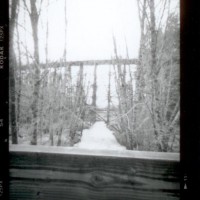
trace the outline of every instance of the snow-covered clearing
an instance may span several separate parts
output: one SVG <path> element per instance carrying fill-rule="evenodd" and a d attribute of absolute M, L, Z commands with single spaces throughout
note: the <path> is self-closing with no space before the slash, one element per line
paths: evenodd
<path fill-rule="evenodd" d="M 89 129 L 87 129 L 83 130 L 81 141 L 75 145 L 75 147 L 80 148 L 89 149 L 93 149 L 93 150 L 97 149 L 114 150 L 126 150 L 126 148 L 118 143 L 111 130 L 109 130 L 106 126 L 105 122 L 101 121 L 98 122 L 97 122 Z"/>

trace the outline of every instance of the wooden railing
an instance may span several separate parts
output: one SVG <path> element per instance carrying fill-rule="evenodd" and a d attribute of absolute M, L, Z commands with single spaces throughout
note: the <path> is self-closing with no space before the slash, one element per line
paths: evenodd
<path fill-rule="evenodd" d="M 180 186 L 179 153 L 173 153 L 142 152 L 136 151 L 96 151 L 82 150 L 74 148 L 56 147 L 27 146 L 13 145 L 10 148 L 10 176 L 9 189 L 10 199 L 31 200 L 41 199 L 44 200 L 137 200 L 171 200 L 179 199 L 180 193 Z"/>

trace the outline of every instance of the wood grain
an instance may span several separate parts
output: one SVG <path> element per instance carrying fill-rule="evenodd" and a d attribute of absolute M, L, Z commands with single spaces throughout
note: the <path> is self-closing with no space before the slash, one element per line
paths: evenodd
<path fill-rule="evenodd" d="M 51 147 L 25 146 L 10 146 L 10 199 L 25 199 L 29 200 L 33 199 L 56 200 L 112 200 L 143 200 L 151 199 L 160 200 L 172 200 L 179 199 L 180 194 L 179 173 L 179 154 L 148 152 L 134 152 L 126 151 L 122 152 L 108 151 L 91 151 L 60 147 L 58 148 Z"/>

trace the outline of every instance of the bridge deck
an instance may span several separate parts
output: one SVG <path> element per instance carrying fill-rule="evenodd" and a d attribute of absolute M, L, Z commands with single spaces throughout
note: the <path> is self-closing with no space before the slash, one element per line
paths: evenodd
<path fill-rule="evenodd" d="M 70 61 L 66 62 L 60 61 L 62 62 L 55 61 L 57 62 L 52 62 L 48 63 L 48 68 L 57 68 L 65 66 L 86 66 L 103 65 L 115 65 L 119 64 L 124 65 L 137 65 L 138 63 L 138 59 L 109 59 L 105 60 L 94 60 L 76 61 Z M 41 63 L 40 66 L 40 68 L 46 68 L 46 64 Z M 22 66 L 22 70 L 26 70 L 27 68 L 27 66 Z M 31 66 L 32 65 L 28 66 L 31 67 Z"/>

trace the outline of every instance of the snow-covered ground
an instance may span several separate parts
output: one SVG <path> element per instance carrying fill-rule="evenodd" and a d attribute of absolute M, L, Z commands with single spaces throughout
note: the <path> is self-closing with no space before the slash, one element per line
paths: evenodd
<path fill-rule="evenodd" d="M 87 129 L 83 130 L 81 141 L 75 145 L 75 147 L 80 148 L 89 149 L 93 149 L 93 150 L 97 149 L 114 150 L 126 150 L 126 148 L 118 143 L 111 130 L 109 130 L 106 126 L 105 122 L 101 121 L 98 122 L 97 122 L 89 129 Z"/>

